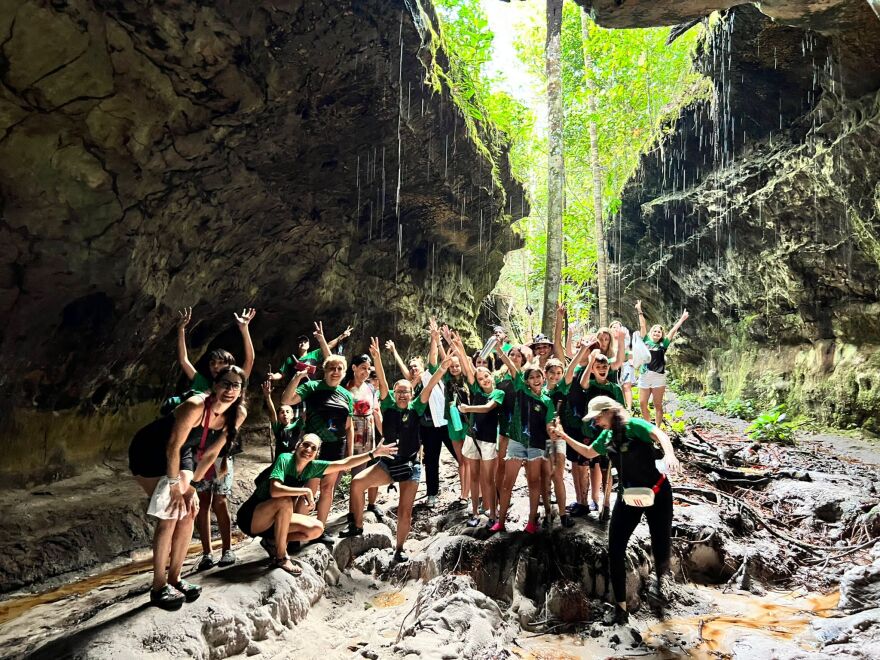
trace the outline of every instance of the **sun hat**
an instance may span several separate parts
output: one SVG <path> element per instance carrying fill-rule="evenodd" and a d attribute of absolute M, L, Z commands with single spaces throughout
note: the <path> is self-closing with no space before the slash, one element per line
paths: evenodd
<path fill-rule="evenodd" d="M 533 342 L 528 347 L 534 351 L 536 346 L 543 345 L 553 346 L 553 342 L 548 339 L 544 334 L 539 334 L 534 336 Z"/>
<path fill-rule="evenodd" d="M 610 397 L 604 396 L 599 396 L 594 398 L 589 402 L 587 414 L 584 416 L 583 421 L 589 421 L 597 417 L 604 412 L 618 408 L 620 405 Z"/>

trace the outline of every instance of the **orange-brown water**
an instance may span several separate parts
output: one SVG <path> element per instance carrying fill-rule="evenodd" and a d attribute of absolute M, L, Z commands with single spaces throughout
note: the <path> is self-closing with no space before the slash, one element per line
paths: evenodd
<path fill-rule="evenodd" d="M 372 598 L 372 605 L 377 608 L 388 608 L 397 606 L 404 603 L 406 599 L 405 595 L 400 591 L 392 591 L 388 592 L 383 592 L 378 594 Z"/>
<path fill-rule="evenodd" d="M 56 602 L 65 598 L 84 594 L 104 586 L 118 582 L 135 575 L 152 571 L 152 558 L 148 551 L 145 557 L 134 560 L 116 568 L 37 594 L 16 597 L 0 602 L 0 625 L 15 619 L 32 608 L 39 605 Z M 190 545 L 188 555 L 200 554 L 202 549 L 200 541 Z M 233 543 L 237 543 L 245 537 L 239 533 L 233 533 Z M 215 549 L 221 545 L 218 539 L 212 543 Z"/>

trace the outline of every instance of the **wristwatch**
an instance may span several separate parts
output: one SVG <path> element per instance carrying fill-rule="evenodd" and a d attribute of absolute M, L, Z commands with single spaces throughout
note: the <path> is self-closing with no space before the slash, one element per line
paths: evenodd
<path fill-rule="evenodd" d="M 368 453 L 369 458 L 372 460 L 374 459 L 374 454 L 373 450 L 370 450 Z"/>

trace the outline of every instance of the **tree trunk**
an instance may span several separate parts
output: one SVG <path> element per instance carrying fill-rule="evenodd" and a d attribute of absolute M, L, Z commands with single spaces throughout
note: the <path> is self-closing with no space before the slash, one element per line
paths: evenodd
<path fill-rule="evenodd" d="M 602 201 L 602 181 L 599 157 L 597 124 L 594 119 L 597 109 L 595 84 L 591 75 L 592 61 L 588 48 L 589 28 L 587 14 L 581 11 L 581 22 L 585 77 L 585 85 L 588 92 L 588 110 L 592 116 L 589 125 L 590 148 L 593 192 L 594 218 L 594 232 L 597 248 L 597 263 L 598 325 L 602 327 L 608 325 L 608 293 L 607 289 L 608 275 L 607 242 L 604 229 Z"/>
<path fill-rule="evenodd" d="M 546 248 L 546 269 L 542 326 L 542 332 L 550 338 L 553 334 L 557 304 L 560 290 L 563 240 L 564 185 L 565 179 L 563 141 L 563 105 L 561 75 L 561 36 L 563 0 L 547 0 L 547 39 L 545 44 L 547 84 L 549 134 L 548 205 Z"/>

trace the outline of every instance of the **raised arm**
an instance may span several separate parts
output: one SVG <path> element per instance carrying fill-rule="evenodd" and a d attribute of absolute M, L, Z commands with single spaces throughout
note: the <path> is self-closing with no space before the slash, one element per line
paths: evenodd
<path fill-rule="evenodd" d="M 218 437 L 206 450 L 199 461 L 195 469 L 193 477 L 193 481 L 201 481 L 215 462 L 225 444 L 228 440 L 225 425 Z M 247 409 L 240 405 L 236 421 L 236 429 L 240 429 L 247 416 Z"/>
<path fill-rule="evenodd" d="M 255 353 L 253 344 L 249 329 L 249 323 L 255 317 L 256 311 L 254 308 L 244 308 L 241 315 L 234 314 L 235 321 L 242 335 L 244 347 L 244 360 L 242 370 L 249 379 L 255 360 Z"/>
<path fill-rule="evenodd" d="M 562 362 L 565 363 L 565 353 L 563 339 L 563 333 L 566 310 L 563 304 L 558 304 L 557 308 L 554 331 L 553 348 L 554 356 Z"/>
<path fill-rule="evenodd" d="M 376 337 L 372 337 L 369 349 L 374 365 L 379 383 L 379 388 L 380 402 L 385 400 L 389 393 L 389 388 L 381 357 L 381 352 L 379 346 L 379 339 Z"/>
<path fill-rule="evenodd" d="M 192 307 L 186 307 L 178 311 L 178 318 L 177 351 L 178 361 L 188 380 L 192 380 L 196 374 L 196 369 L 190 361 L 188 357 L 188 353 L 186 343 L 186 328 L 191 320 L 192 314 Z"/>
<path fill-rule="evenodd" d="M 319 322 L 314 322 L 315 328 L 313 335 L 317 340 L 322 351 L 323 356 L 325 359 L 331 356 L 331 349 L 326 340 L 324 335 L 322 322 L 318 321 Z"/>
<path fill-rule="evenodd" d="M 302 402 L 302 399 L 296 391 L 299 386 L 306 375 L 306 371 L 298 371 L 293 377 L 283 391 L 281 398 L 281 404 L 295 406 Z"/>
<path fill-rule="evenodd" d="M 262 390 L 267 409 L 268 409 L 270 419 L 273 423 L 277 423 L 278 421 L 277 413 L 272 398 L 272 387 L 271 380 L 266 380 L 262 385 Z"/>
<path fill-rule="evenodd" d="M 505 352 L 501 348 L 500 346 L 496 344 L 495 351 L 499 356 L 502 362 L 502 363 L 506 365 L 511 376 L 512 377 L 519 373 L 519 369 Z"/>
<path fill-rule="evenodd" d="M 616 343 L 616 354 L 614 362 L 610 365 L 610 369 L 617 370 L 621 368 L 625 361 L 625 332 L 622 326 L 618 326 L 617 332 L 615 337 Z"/>
<path fill-rule="evenodd" d="M 435 318 L 431 316 L 429 323 L 430 343 L 428 357 L 428 366 L 434 366 L 439 364 L 438 356 L 439 352 L 440 333 Z"/>
<path fill-rule="evenodd" d="M 396 364 L 401 371 L 402 377 L 408 379 L 410 378 L 408 367 L 399 354 L 396 349 L 395 343 L 391 340 L 387 340 L 385 343 L 385 349 L 391 351 Z"/>
<path fill-rule="evenodd" d="M 585 354 L 587 353 L 588 349 L 587 345 L 581 343 L 577 352 L 567 366 L 564 375 L 564 382 L 570 385 L 574 378 L 575 369 L 579 364 Z"/>
<path fill-rule="evenodd" d="M 593 366 L 597 357 L 602 352 L 597 348 L 591 351 L 590 353 L 588 362 L 582 374 L 580 382 L 582 389 L 588 389 Z"/>
<path fill-rule="evenodd" d="M 454 333 L 450 333 L 450 339 L 451 341 L 450 346 L 453 351 L 458 357 L 468 383 L 471 384 L 475 382 L 475 369 L 472 361 L 468 355 L 460 337 Z"/>
<path fill-rule="evenodd" d="M 682 325 L 689 317 L 687 310 L 684 310 L 681 316 L 678 320 L 670 330 L 667 336 L 670 342 L 672 341 Z"/>
<path fill-rule="evenodd" d="M 647 326 L 645 317 L 642 308 L 641 300 L 638 300 L 635 305 L 638 314 L 639 320 L 640 332 L 643 339 L 647 333 Z"/>
<path fill-rule="evenodd" d="M 452 359 L 448 357 L 443 360 L 426 385 L 420 393 L 420 399 L 422 403 L 427 404 L 431 393 L 436 385 L 441 381 L 443 376 L 449 367 Z"/>
<path fill-rule="evenodd" d="M 339 335 L 327 343 L 328 348 L 331 349 L 335 348 L 341 341 L 348 338 L 353 330 L 352 326 L 348 325 L 344 331 Z"/>

